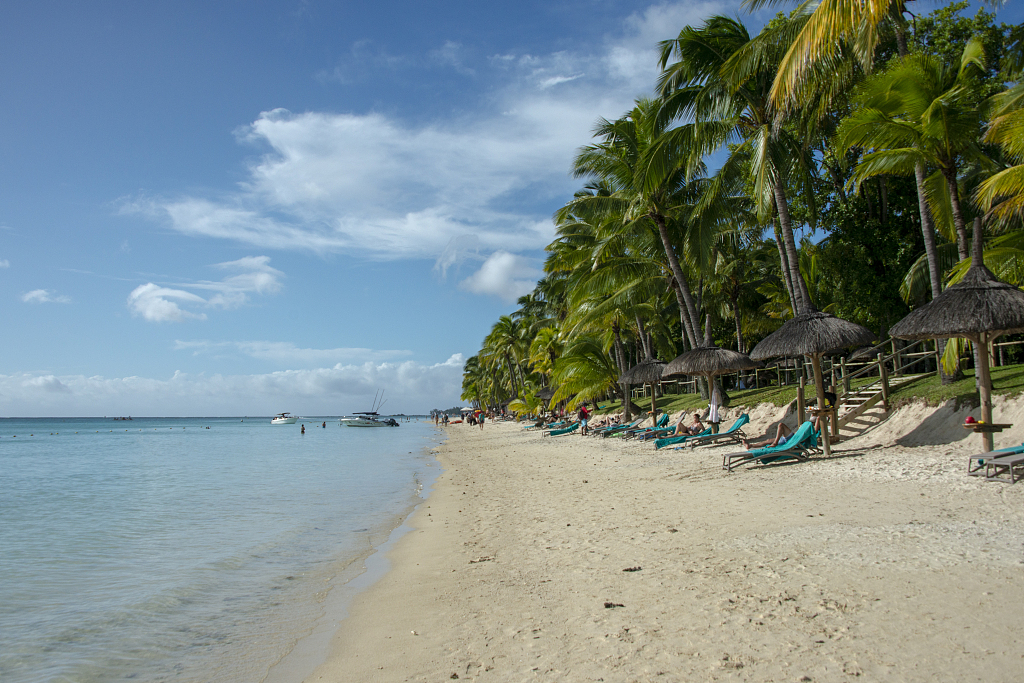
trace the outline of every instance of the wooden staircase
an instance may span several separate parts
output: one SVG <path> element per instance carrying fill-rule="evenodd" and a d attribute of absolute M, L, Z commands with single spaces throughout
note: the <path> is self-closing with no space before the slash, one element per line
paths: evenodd
<path fill-rule="evenodd" d="M 838 402 L 837 411 L 837 423 L 840 439 L 847 439 L 858 436 L 879 423 L 889 415 L 888 396 L 891 391 L 928 376 L 928 374 L 905 374 L 893 377 L 885 377 L 887 388 L 881 379 L 842 395 Z"/>
<path fill-rule="evenodd" d="M 847 374 L 847 364 L 843 362 L 841 374 L 841 384 L 835 413 L 836 419 L 832 432 L 834 438 L 847 439 L 858 436 L 878 424 L 888 416 L 890 410 L 889 397 L 893 390 L 911 384 L 931 374 L 919 372 L 923 366 L 919 364 L 934 356 L 934 352 L 925 350 L 925 340 L 920 340 L 898 350 L 892 340 L 887 340 L 871 348 L 866 356 L 876 358 L 852 374 Z M 849 389 L 857 378 L 876 372 L 878 377 L 866 384 Z M 892 343 L 892 354 L 886 354 L 884 349 Z M 909 371 L 918 365 L 916 373 Z M 834 377 L 836 369 L 834 365 L 832 371 Z"/>

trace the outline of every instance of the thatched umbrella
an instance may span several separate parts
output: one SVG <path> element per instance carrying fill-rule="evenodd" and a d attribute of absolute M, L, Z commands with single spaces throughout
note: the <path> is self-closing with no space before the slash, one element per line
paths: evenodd
<path fill-rule="evenodd" d="M 714 392 L 713 378 L 722 374 L 761 367 L 761 363 L 753 360 L 745 354 L 728 349 L 723 349 L 716 346 L 705 346 L 695 348 L 685 352 L 668 363 L 663 370 L 663 377 L 678 375 L 704 376 L 708 382 L 709 391 Z"/>
<path fill-rule="evenodd" d="M 907 339 L 962 337 L 972 341 L 977 351 L 978 366 L 976 372 L 981 403 L 981 421 L 991 424 L 992 416 L 988 343 L 1003 334 L 1024 331 L 1024 291 L 997 279 L 983 263 L 982 234 L 980 222 L 975 225 L 971 266 L 960 282 L 949 287 L 927 304 L 916 309 L 889 329 L 892 336 Z M 982 432 L 985 451 L 993 451 L 993 438 L 991 432 Z"/>
<path fill-rule="evenodd" d="M 540 400 L 543 404 L 547 405 L 551 400 L 555 394 L 555 390 L 549 387 L 545 387 L 540 389 L 534 394 L 536 398 Z M 549 408 L 551 406 L 546 406 Z"/>
<path fill-rule="evenodd" d="M 630 384 L 651 384 L 652 396 L 652 405 L 651 409 L 652 419 L 656 412 L 656 400 L 654 384 L 660 381 L 666 362 L 655 359 L 646 359 L 622 373 L 618 380 L 619 383 Z M 629 401 L 629 396 L 626 396 L 624 400 Z"/>
<path fill-rule="evenodd" d="M 862 346 L 876 341 L 877 337 L 868 328 L 813 309 L 796 316 L 785 323 L 776 331 L 761 341 L 750 353 L 751 359 L 760 360 L 769 358 L 802 355 L 810 357 L 813 367 L 820 419 L 819 423 L 825 454 L 830 455 L 830 447 L 827 418 L 824 414 L 825 407 L 824 388 L 821 367 L 821 355 L 853 346 Z"/>

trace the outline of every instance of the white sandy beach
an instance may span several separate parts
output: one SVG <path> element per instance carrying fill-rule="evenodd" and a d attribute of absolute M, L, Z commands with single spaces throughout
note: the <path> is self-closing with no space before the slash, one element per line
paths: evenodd
<path fill-rule="evenodd" d="M 959 427 L 965 412 L 910 405 L 865 435 L 836 445 L 832 459 L 724 472 L 720 456 L 736 447 L 654 451 L 654 445 L 568 435 L 549 439 L 513 423 L 451 426 L 437 456 L 445 469 L 432 494 L 408 522 L 412 529 L 389 554 L 394 568 L 358 598 L 333 641 L 331 655 L 308 681 L 704 681 L 834 681 L 857 677 L 874 681 L 1017 681 L 1024 672 L 1024 486 L 987 482 L 965 475 L 967 455 L 978 451 L 979 439 Z M 1019 401 L 996 403 L 996 419 L 1020 425 L 997 438 L 996 447 L 1023 441 L 1024 405 Z M 763 433 L 782 413 L 765 408 L 755 412 L 750 434 Z"/>

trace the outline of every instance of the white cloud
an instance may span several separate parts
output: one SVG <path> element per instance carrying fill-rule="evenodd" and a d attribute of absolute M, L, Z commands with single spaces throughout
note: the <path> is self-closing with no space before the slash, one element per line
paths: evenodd
<path fill-rule="evenodd" d="M 413 355 L 410 350 L 377 350 L 366 348 L 345 348 L 323 349 L 300 348 L 291 342 L 247 341 L 212 342 L 204 340 L 192 341 L 176 340 L 174 349 L 192 351 L 194 355 L 213 353 L 218 354 L 238 352 L 251 357 L 290 366 L 314 366 L 332 363 L 349 363 L 367 361 L 378 362 Z"/>
<path fill-rule="evenodd" d="M 568 175 L 574 151 L 587 142 L 597 117 L 616 117 L 629 109 L 637 96 L 651 93 L 657 76 L 655 44 L 724 6 L 714 2 L 657 4 L 631 16 L 591 52 L 565 51 L 539 55 L 510 52 L 477 61 L 477 79 L 487 78 L 490 85 L 477 110 L 430 122 L 409 123 L 392 114 L 267 111 L 237 132 L 240 141 L 264 147 L 268 152 L 250 165 L 246 180 L 234 192 L 214 198 L 207 196 L 152 197 L 124 201 L 121 211 L 153 217 L 188 235 L 227 239 L 263 248 L 339 252 L 380 259 L 439 258 L 438 269 L 442 274 L 461 257 L 451 246 L 473 235 L 475 252 L 482 255 L 540 249 L 554 237 L 550 215 L 580 184 Z M 363 64 L 389 69 L 418 60 L 388 55 L 368 43 L 353 45 L 351 62 L 331 78 L 350 80 Z M 450 42 L 429 54 L 427 63 L 463 69 L 465 47 Z"/>
<path fill-rule="evenodd" d="M 71 298 L 64 296 L 58 296 L 54 291 L 43 289 L 38 289 L 28 292 L 22 296 L 22 301 L 28 303 L 45 303 L 49 302 L 58 303 L 71 303 Z"/>
<path fill-rule="evenodd" d="M 180 308 L 177 301 L 205 304 L 205 300 L 198 296 L 187 291 L 162 287 L 150 282 L 135 288 L 128 297 L 127 304 L 132 313 L 152 322 L 180 322 L 188 318 L 202 319 L 206 318 L 205 314 L 196 314 Z"/>
<path fill-rule="evenodd" d="M 216 264 L 212 267 L 237 273 L 218 281 L 200 281 L 177 286 L 214 293 L 207 299 L 184 289 L 175 289 L 150 282 L 135 288 L 128 297 L 127 306 L 132 313 L 152 322 L 181 322 L 187 319 L 206 319 L 206 315 L 182 308 L 179 304 L 192 304 L 201 307 L 214 307 L 224 309 L 239 307 L 249 301 L 249 293 L 270 294 L 280 291 L 284 273 L 270 266 L 268 256 L 249 256 L 233 261 Z"/>
<path fill-rule="evenodd" d="M 177 372 L 169 379 L 134 377 L 116 378 L 22 374 L 0 375 L 0 413 L 14 416 L 119 415 L 268 415 L 285 409 L 298 414 L 338 414 L 366 408 L 379 388 L 386 387 L 389 395 L 388 410 L 406 413 L 422 413 L 434 407 L 449 407 L 459 402 L 463 356 L 456 354 L 443 362 L 430 365 L 409 361 L 394 363 L 337 364 L 333 367 L 285 371 L 254 375 L 196 375 Z"/>
<path fill-rule="evenodd" d="M 515 302 L 519 297 L 531 292 L 542 273 L 534 267 L 528 259 L 503 251 L 498 251 L 489 256 L 478 271 L 459 283 L 460 288 L 474 293 L 497 296 L 507 302 Z"/>

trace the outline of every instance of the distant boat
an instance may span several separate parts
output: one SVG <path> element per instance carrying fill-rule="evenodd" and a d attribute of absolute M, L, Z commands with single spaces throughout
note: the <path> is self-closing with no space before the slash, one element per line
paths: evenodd
<path fill-rule="evenodd" d="M 298 416 L 291 416 L 290 413 L 285 412 L 279 414 L 271 420 L 271 424 L 274 425 L 293 424 L 297 422 Z"/>
<path fill-rule="evenodd" d="M 353 427 L 398 427 L 399 423 L 392 418 L 382 419 L 378 411 L 385 401 L 383 399 L 383 392 L 380 392 L 380 403 L 376 394 L 371 411 L 357 412 L 353 413 L 353 415 L 340 418 L 338 423 L 342 426 Z"/>

